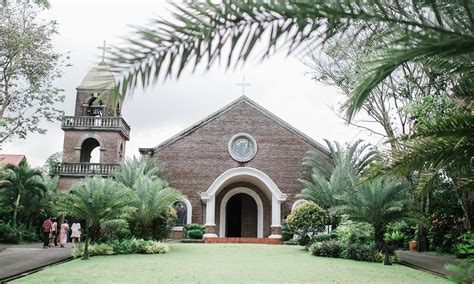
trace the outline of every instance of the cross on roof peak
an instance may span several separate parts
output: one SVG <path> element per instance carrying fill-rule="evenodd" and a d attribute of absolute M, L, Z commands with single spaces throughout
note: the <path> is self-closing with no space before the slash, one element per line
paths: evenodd
<path fill-rule="evenodd" d="M 235 84 L 238 86 L 242 86 L 242 96 L 245 96 L 245 87 L 247 86 L 251 86 L 251 84 L 250 83 L 246 83 L 245 79 L 245 75 L 243 75 L 242 82 L 240 83 Z"/>

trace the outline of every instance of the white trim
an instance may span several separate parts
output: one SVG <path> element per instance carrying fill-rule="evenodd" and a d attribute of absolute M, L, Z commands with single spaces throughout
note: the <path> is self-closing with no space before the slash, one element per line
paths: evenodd
<path fill-rule="evenodd" d="M 298 200 L 296 200 L 293 204 L 291 209 L 291 213 L 292 212 L 299 206 L 303 203 L 307 201 L 308 200 L 300 199 Z"/>
<path fill-rule="evenodd" d="M 266 187 L 270 191 L 271 195 L 281 202 L 285 201 L 287 198 L 287 194 L 283 194 L 278 187 L 273 181 L 270 177 L 263 172 L 257 169 L 249 167 L 239 167 L 230 169 L 223 173 L 214 181 L 206 192 L 199 193 L 202 200 L 206 201 L 215 198 L 216 193 L 221 189 L 225 182 L 226 182 L 233 178 L 246 176 L 255 178 L 263 182 Z"/>
<path fill-rule="evenodd" d="M 180 201 L 184 202 L 187 208 L 187 219 L 186 224 L 191 224 L 192 222 L 192 206 L 190 201 L 185 196 L 181 196 L 178 201 Z M 173 231 L 183 231 L 184 227 L 185 226 L 177 226 L 172 228 Z"/>
<path fill-rule="evenodd" d="M 249 195 L 253 198 L 256 203 L 257 207 L 257 238 L 263 238 L 263 203 L 259 195 L 254 191 L 248 188 L 240 187 L 232 190 L 225 194 L 221 202 L 220 211 L 220 220 L 219 237 L 226 237 L 226 209 L 227 204 L 231 197 L 237 194 L 243 193 Z"/>

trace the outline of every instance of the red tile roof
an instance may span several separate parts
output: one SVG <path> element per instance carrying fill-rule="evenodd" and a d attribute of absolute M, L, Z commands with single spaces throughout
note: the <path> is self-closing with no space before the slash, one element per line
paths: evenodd
<path fill-rule="evenodd" d="M 8 164 L 19 165 L 22 160 L 26 159 L 25 155 L 16 155 L 4 154 L 0 154 L 0 165 L 4 165 Z"/>

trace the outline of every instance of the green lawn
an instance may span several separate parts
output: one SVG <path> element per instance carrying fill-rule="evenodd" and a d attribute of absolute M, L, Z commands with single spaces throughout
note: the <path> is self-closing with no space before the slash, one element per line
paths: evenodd
<path fill-rule="evenodd" d="M 192 282 L 207 283 L 211 282 L 218 283 L 241 282 L 251 283 L 258 282 L 274 282 L 338 283 L 444 283 L 445 279 L 420 271 L 399 265 L 385 266 L 381 264 L 311 256 L 299 247 L 295 246 L 289 246 L 222 244 L 170 244 L 171 250 L 169 254 L 161 255 L 126 255 L 93 257 L 88 261 L 76 260 L 52 267 L 20 279 L 14 282 L 23 283 L 49 283 L 56 282 L 79 283 L 103 283 L 107 282 L 138 283 L 148 282 L 169 283 L 188 283 Z"/>

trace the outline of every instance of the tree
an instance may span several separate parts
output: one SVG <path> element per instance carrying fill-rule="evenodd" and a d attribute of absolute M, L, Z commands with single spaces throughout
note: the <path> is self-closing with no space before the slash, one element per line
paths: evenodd
<path fill-rule="evenodd" d="M 340 201 L 341 205 L 334 207 L 333 210 L 341 214 L 347 214 L 349 219 L 358 222 L 365 222 L 371 224 L 374 229 L 374 237 L 377 247 L 383 250 L 387 256 L 387 251 L 384 240 L 384 235 L 386 231 L 387 224 L 391 222 L 400 220 L 409 216 L 410 211 L 411 213 L 412 199 L 408 190 L 410 187 L 409 183 L 380 178 L 376 178 L 366 182 L 358 187 L 354 195 L 349 195 L 345 194 L 337 197 Z M 389 259 L 386 257 L 384 263 Z"/>
<path fill-rule="evenodd" d="M 22 195 L 27 194 L 27 193 L 33 196 L 42 197 L 47 190 L 47 188 L 42 180 L 42 175 L 41 171 L 35 169 L 31 169 L 25 159 L 18 166 L 10 164 L 6 165 L 4 169 L 5 170 L 5 174 L 1 181 L 0 188 L 4 193 L 13 195 L 15 200 L 14 205 L 14 210 L 12 219 L 15 223 L 17 220 L 17 216 Z"/>
<path fill-rule="evenodd" d="M 374 39 L 372 51 L 362 58 L 358 66 L 362 72 L 350 92 L 350 98 L 344 105 L 347 120 L 351 121 L 355 115 L 371 97 L 375 88 L 406 64 L 417 63 L 431 74 L 442 74 L 440 80 L 452 87 L 449 92 L 470 109 L 474 84 L 472 63 L 474 59 L 474 20 L 474 5 L 471 1 L 431 0 L 426 1 L 382 0 L 356 1 L 348 0 L 326 1 L 322 0 L 304 1 L 234 1 L 226 0 L 218 3 L 193 1 L 175 5 L 174 20 L 158 19 L 146 27 L 138 28 L 135 36 L 130 38 L 125 47 L 112 50 L 110 58 L 115 62 L 113 69 L 123 75 L 118 88 L 123 96 L 139 85 L 148 86 L 161 77 L 180 76 L 185 67 L 207 63 L 208 68 L 218 61 L 230 66 L 235 66 L 246 61 L 255 51 L 258 42 L 263 38 L 267 39 L 262 58 L 267 57 L 284 48 L 290 55 L 340 36 L 360 37 Z M 396 153 L 394 167 L 412 172 L 425 169 L 457 171 L 463 184 L 472 188 L 473 178 L 471 163 L 474 152 L 473 144 L 474 115 L 469 111 L 467 114 L 452 114 L 434 121 L 431 128 L 406 138 L 403 152 Z M 467 214 L 470 219 L 468 230 L 473 225 L 472 214 Z M 384 26 L 383 32 L 373 27 Z M 383 38 L 382 42 L 376 40 Z"/>
<path fill-rule="evenodd" d="M 155 165 L 154 161 L 150 159 L 141 159 L 134 157 L 132 158 L 126 158 L 125 161 L 121 162 L 117 170 L 113 172 L 113 176 L 115 180 L 132 189 L 141 176 L 148 177 L 152 179 L 156 179 L 162 173 L 162 169 Z"/>
<path fill-rule="evenodd" d="M 0 7 L 0 121 L 0 144 L 14 137 L 24 138 L 31 132 L 45 133 L 46 129 L 41 126 L 40 122 L 45 121 L 52 122 L 60 119 L 63 113 L 55 104 L 63 102 L 62 90 L 54 86 L 53 81 L 62 75 L 60 68 L 63 64 L 61 55 L 53 51 L 51 37 L 57 33 L 56 22 L 52 21 L 47 22 L 38 18 L 38 11 L 43 7 L 48 5 L 47 1 L 35 1 L 39 4 L 34 4 L 27 2 L 18 2 L 14 4 L 4 1 L 3 7 Z"/>
<path fill-rule="evenodd" d="M 160 218 L 160 216 L 165 216 L 172 207 L 173 203 L 179 200 L 180 194 L 174 189 L 169 187 L 168 183 L 161 179 L 157 179 L 153 180 L 147 176 L 143 175 L 138 177 L 132 188 L 136 195 L 138 201 L 137 210 L 133 212 L 130 219 L 137 229 L 135 233 L 142 238 L 153 238 L 153 226 Z M 161 220 L 167 223 L 168 220 Z"/>
<path fill-rule="evenodd" d="M 100 224 L 105 221 L 115 219 L 125 219 L 135 210 L 134 206 L 136 202 L 133 192 L 121 184 L 116 182 L 111 179 L 107 179 L 100 177 L 87 177 L 83 183 L 78 183 L 74 185 L 70 193 L 64 201 L 66 207 L 70 216 L 85 220 L 91 228 L 91 241 L 97 241 L 100 236 Z"/>
<path fill-rule="evenodd" d="M 363 173 L 367 167 L 375 158 L 375 151 L 369 149 L 369 145 L 363 145 L 361 140 L 355 142 L 345 147 L 342 146 L 336 142 L 332 143 L 326 141 L 332 160 L 329 160 L 319 152 L 315 151 L 311 151 L 306 154 L 303 159 L 302 164 L 305 169 L 301 175 L 300 181 L 304 186 L 298 197 L 307 200 L 313 201 L 324 209 L 328 209 L 338 204 L 336 196 L 345 193 L 354 192 L 359 178 Z"/>

